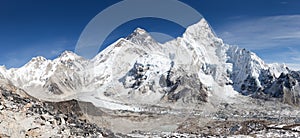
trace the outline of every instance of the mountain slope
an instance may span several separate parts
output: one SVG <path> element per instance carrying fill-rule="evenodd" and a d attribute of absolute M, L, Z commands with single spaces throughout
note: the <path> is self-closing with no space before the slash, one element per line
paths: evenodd
<path fill-rule="evenodd" d="M 48 60 L 42 57 L 36 57 L 19 69 L 12 69 L 6 70 L 3 66 L 0 70 L 2 80 L 25 90 L 31 95 L 40 99 L 51 101 L 61 101 L 76 98 L 80 95 L 81 100 L 93 101 L 95 105 L 102 106 L 103 101 L 112 103 L 116 109 L 123 109 L 125 104 L 153 104 L 162 103 L 167 105 L 174 103 L 181 105 L 207 102 L 211 102 L 217 99 L 228 100 L 239 93 L 246 95 L 257 95 L 260 93 L 268 95 L 272 97 L 284 97 L 290 93 L 298 93 L 298 85 L 293 85 L 293 87 L 285 87 L 276 85 L 282 80 L 283 75 L 293 76 L 294 79 L 286 79 L 285 82 L 294 84 L 292 80 L 298 79 L 298 76 L 283 65 L 275 64 L 268 65 L 261 59 L 253 53 L 244 49 L 226 44 L 221 39 L 216 36 L 205 19 L 187 28 L 183 36 L 163 44 L 157 42 L 144 30 L 139 28 L 126 38 L 122 38 L 108 47 L 91 60 L 85 59 L 69 51 L 65 52 L 59 57 L 53 60 Z M 286 92 L 281 88 L 287 88 L 290 92 Z"/>
<path fill-rule="evenodd" d="M 75 90 L 79 87 L 81 87 L 81 83 L 82 79 L 80 73 L 84 68 L 87 61 L 81 57 L 69 51 L 66 51 L 60 55 L 57 59 L 53 60 L 48 60 L 42 57 L 36 57 L 20 68 L 15 68 L 7 70 L 5 69 L 1 70 L 1 73 L 7 81 L 8 81 L 12 84 L 27 91 L 29 94 L 37 98 L 47 100 L 57 100 L 62 99 L 54 95 L 65 94 L 65 95 L 74 94 Z"/>

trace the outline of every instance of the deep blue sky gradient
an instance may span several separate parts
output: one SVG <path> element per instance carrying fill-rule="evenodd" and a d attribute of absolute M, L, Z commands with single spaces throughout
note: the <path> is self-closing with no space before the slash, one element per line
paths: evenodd
<path fill-rule="evenodd" d="M 120 1 L 117 0 L 91 0 L 87 1 L 81 0 L 21 0 L 0 0 L 0 65 L 4 65 L 8 67 L 20 67 L 30 60 L 34 56 L 43 56 L 52 60 L 65 50 L 69 50 L 74 51 L 78 39 L 84 28 L 94 16 L 109 6 Z M 266 35 L 277 33 L 280 38 L 288 34 L 276 25 L 272 28 L 274 21 L 279 21 L 275 17 L 279 17 L 281 22 L 283 22 L 280 26 L 288 26 L 292 22 L 298 21 L 300 17 L 300 0 L 201 0 L 180 0 L 194 8 L 202 14 L 211 25 L 219 37 L 223 38 L 225 42 L 249 49 L 255 52 L 268 62 L 284 62 L 294 66 L 300 62 L 300 56 L 295 55 L 291 56 L 289 54 L 297 54 L 300 49 L 300 39 L 297 35 L 300 30 L 297 32 L 298 27 L 297 23 L 290 27 L 296 28 L 292 35 L 287 36 L 284 41 L 279 41 L 275 44 L 270 42 L 275 36 L 265 41 L 259 39 L 254 43 L 250 43 L 255 37 L 262 35 L 248 28 L 253 23 L 260 28 L 269 23 L 271 28 L 264 30 L 263 34 Z M 128 22 L 119 27 L 106 39 L 105 44 L 107 45 L 121 37 L 127 36 L 137 27 L 141 27 L 149 31 L 161 31 L 177 37 L 185 31 L 177 25 L 164 20 L 149 18 L 145 18 Z M 248 26 L 237 28 L 238 24 L 244 24 Z M 247 45 L 248 42 L 253 45 Z"/>

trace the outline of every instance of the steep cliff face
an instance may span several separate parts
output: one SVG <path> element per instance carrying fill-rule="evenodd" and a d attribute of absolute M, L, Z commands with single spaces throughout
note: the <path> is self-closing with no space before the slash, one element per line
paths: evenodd
<path fill-rule="evenodd" d="M 271 97 L 280 98 L 281 98 L 284 103 L 286 103 L 299 106 L 299 95 L 300 89 L 299 85 L 300 77 L 300 73 L 295 71 L 290 71 L 287 73 L 283 73 L 272 83 L 265 89 L 264 88 L 264 93 L 271 96 Z"/>

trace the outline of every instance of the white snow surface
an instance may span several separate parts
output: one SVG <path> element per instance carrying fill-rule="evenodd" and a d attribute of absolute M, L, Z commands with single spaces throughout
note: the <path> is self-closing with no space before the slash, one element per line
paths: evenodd
<path fill-rule="evenodd" d="M 69 51 L 64 52 L 57 58 L 53 60 L 49 60 L 42 57 L 36 57 L 20 68 L 6 69 L 3 65 L 0 69 L 0 78 L 6 80 L 14 85 L 23 89 L 31 95 L 42 100 L 53 101 L 60 101 L 75 98 L 91 102 L 98 106 L 105 108 L 131 110 L 135 110 L 135 108 L 126 106 L 122 103 L 127 103 L 137 102 L 143 104 L 154 104 L 159 103 L 161 99 L 165 94 L 157 91 L 165 91 L 159 85 L 159 77 L 170 70 L 172 62 L 174 63 L 173 70 L 177 76 L 188 74 L 197 74 L 201 83 L 205 86 L 210 97 L 218 97 L 222 99 L 227 99 L 237 94 L 241 83 L 249 76 L 254 77 L 258 84 L 260 84 L 259 77 L 263 70 L 269 70 L 278 77 L 283 72 L 287 72 L 286 66 L 278 64 L 267 64 L 255 54 L 251 52 L 241 48 L 224 44 L 222 40 L 216 36 L 205 19 L 201 19 L 199 22 L 187 28 L 183 36 L 163 44 L 157 42 L 144 30 L 140 28 L 136 29 L 131 35 L 126 38 L 122 38 L 112 44 L 92 59 L 85 59 Z M 124 87 L 133 84 L 134 77 L 125 77 L 136 64 L 140 64 L 144 66 L 143 76 L 146 76 L 142 82 L 136 89 Z M 144 69 L 149 65 L 149 69 Z M 149 86 L 154 86 L 152 90 Z"/>

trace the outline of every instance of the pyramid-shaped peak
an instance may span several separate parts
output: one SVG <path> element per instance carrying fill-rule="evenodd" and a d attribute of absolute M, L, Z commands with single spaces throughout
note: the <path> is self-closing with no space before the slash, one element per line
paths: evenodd
<path fill-rule="evenodd" d="M 48 61 L 45 57 L 39 56 L 35 57 L 33 57 L 29 62 L 25 64 L 22 68 L 24 67 L 33 66 L 46 63 Z"/>
<path fill-rule="evenodd" d="M 143 34 L 147 33 L 147 31 L 143 29 L 138 27 L 138 29 L 137 27 L 134 31 L 134 33 L 139 34 Z"/>
<path fill-rule="evenodd" d="M 128 36 L 125 38 L 128 40 L 138 38 L 144 38 L 151 37 L 149 33 L 144 29 L 140 28 L 136 28 L 133 32 L 134 33 L 132 33 Z"/>
<path fill-rule="evenodd" d="M 210 25 L 209 24 L 203 17 L 200 21 L 192 25 L 187 28 L 184 34 L 184 37 L 198 38 L 201 37 L 208 38 L 217 37 L 217 36 Z"/>
<path fill-rule="evenodd" d="M 75 52 L 69 51 L 64 51 L 59 57 L 59 59 L 64 60 L 73 60 L 81 58 L 81 57 L 74 53 Z"/>
<path fill-rule="evenodd" d="M 188 27 L 188 29 L 191 28 L 195 28 L 193 29 L 197 28 L 202 29 L 200 28 L 204 29 L 205 28 L 212 29 L 210 25 L 206 19 L 204 18 L 201 19 L 201 20 L 194 24 Z"/>
<path fill-rule="evenodd" d="M 196 25 L 201 26 L 205 26 L 209 27 L 210 26 L 206 19 L 202 18 L 197 24 L 196 22 Z"/>
<path fill-rule="evenodd" d="M 158 44 L 157 41 L 153 39 L 149 33 L 145 30 L 141 28 L 136 28 L 133 32 L 132 34 L 131 34 L 127 37 L 125 39 L 135 44 L 140 45 L 147 46 L 152 45 L 156 45 Z"/>
<path fill-rule="evenodd" d="M 74 52 L 70 51 L 64 51 L 60 56 L 60 57 L 67 56 L 77 56 Z"/>

